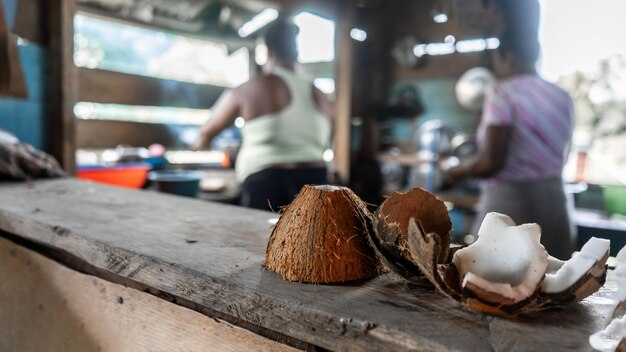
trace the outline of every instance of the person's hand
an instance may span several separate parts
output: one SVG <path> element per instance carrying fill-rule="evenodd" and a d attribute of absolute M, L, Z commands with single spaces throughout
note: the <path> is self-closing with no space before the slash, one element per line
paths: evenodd
<path fill-rule="evenodd" d="M 204 149 L 204 143 L 200 142 L 193 143 L 195 144 L 191 146 L 191 150 L 196 151 L 196 152 L 200 150 Z"/>
<path fill-rule="evenodd" d="M 201 139 L 192 145 L 191 148 L 194 151 L 199 151 L 204 149 L 205 144 L 202 138 Z"/>

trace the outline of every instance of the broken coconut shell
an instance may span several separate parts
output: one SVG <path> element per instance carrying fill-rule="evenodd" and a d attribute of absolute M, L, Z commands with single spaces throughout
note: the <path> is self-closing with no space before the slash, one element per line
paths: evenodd
<path fill-rule="evenodd" d="M 419 188 L 415 188 L 405 193 L 392 193 L 375 212 L 376 230 L 371 236 L 375 246 L 383 255 L 386 265 L 393 271 L 410 280 L 419 275 L 420 271 L 427 275 L 425 271 L 430 272 L 436 268 L 436 264 L 447 262 L 451 238 L 450 233 L 452 225 L 445 204 L 428 191 Z M 421 238 L 425 243 L 420 242 L 413 251 L 409 250 L 409 227 L 412 222 L 420 228 L 420 232 L 427 234 L 428 238 Z M 432 260 L 418 260 L 423 255 L 433 257 Z"/>
<path fill-rule="evenodd" d="M 420 199 L 436 198 L 423 195 L 424 190 L 414 190 L 403 194 L 395 194 L 394 207 L 381 206 L 375 217 L 378 232 L 371 237 L 377 248 L 386 259 L 385 263 L 393 271 L 410 280 L 415 280 L 420 271 L 440 292 L 472 310 L 489 314 L 510 317 L 544 309 L 552 303 L 568 303 L 577 301 L 595 292 L 604 280 L 604 258 L 598 260 L 597 265 L 590 269 L 567 290 L 575 294 L 549 296 L 540 294 L 541 285 L 548 268 L 548 254 L 539 242 L 541 230 L 537 224 L 526 224 L 518 226 L 506 215 L 494 213 L 490 214 L 482 225 L 479 238 L 485 238 L 466 248 L 459 248 L 451 244 L 449 231 L 428 232 L 423 225 L 425 219 L 437 223 L 428 217 L 420 219 L 404 209 L 412 207 L 401 205 Z M 468 270 L 476 262 L 487 262 L 486 271 L 480 270 L 478 274 Z M 475 250 L 476 246 L 489 241 L 499 241 L 502 245 L 488 245 L 486 250 Z M 500 250 L 503 254 L 494 259 L 493 250 Z M 447 213 L 440 210 L 437 214 L 449 220 Z M 403 217 L 398 217 L 397 206 L 404 212 Z M 515 240 L 510 237 L 510 233 L 520 232 Z"/>
<path fill-rule="evenodd" d="M 550 263 L 545 279 L 542 283 L 540 295 L 543 299 L 547 299 L 554 303 L 564 303 L 577 302 L 596 292 L 605 283 L 607 272 L 607 268 L 606 263 L 608 259 L 610 250 L 610 241 L 593 237 L 584 244 L 579 253 L 567 261 L 561 261 L 555 258 L 550 257 Z"/>
<path fill-rule="evenodd" d="M 597 351 L 608 352 L 617 352 L 626 351 L 626 315 L 612 319 L 611 321 L 604 329 L 593 334 L 589 338 L 589 342 L 593 349 Z"/>
<path fill-rule="evenodd" d="M 267 268 L 278 273 L 287 280 L 310 283 L 337 283 L 371 278 L 377 276 L 379 272 L 375 253 L 369 242 L 366 234 L 373 231 L 372 218 L 364 202 L 348 188 L 332 186 L 310 186 L 306 185 L 285 209 L 273 230 L 268 243 L 265 264 Z"/>

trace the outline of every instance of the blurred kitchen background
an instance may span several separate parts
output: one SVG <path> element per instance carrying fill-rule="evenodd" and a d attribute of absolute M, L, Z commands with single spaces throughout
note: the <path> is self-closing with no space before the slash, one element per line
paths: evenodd
<path fill-rule="evenodd" d="M 483 97 L 494 81 L 490 51 L 499 47 L 504 22 L 528 23 L 528 37 L 538 36 L 541 45 L 540 74 L 568 91 L 575 101 L 576 125 L 569 160 L 564 173 L 568 192 L 575 201 L 579 244 L 594 236 L 611 238 L 619 249 L 626 243 L 626 42 L 623 0 L 541 0 L 539 14 L 521 0 L 513 13 L 501 13 L 491 0 L 351 0 L 347 1 L 159 0 L 2 0 L 8 28 L 14 33 L 28 95 L 0 98 L 0 128 L 55 156 L 67 170 L 82 178 L 128 187 L 157 189 L 147 178 L 149 170 L 195 170 L 200 176 L 199 191 L 191 194 L 201 199 L 237 203 L 238 189 L 233 170 L 241 140 L 242 117 L 214 141 L 211 150 L 193 152 L 190 148 L 199 137 L 199 126 L 211 117 L 210 107 L 225 89 L 238 86 L 260 72 L 268 51 L 258 39 L 263 27 L 277 18 L 279 13 L 291 15 L 299 30 L 300 67 L 336 104 L 338 121 L 351 127 L 338 135 L 324 154 L 333 182 L 349 186 L 369 203 L 378 204 L 388 193 L 423 186 L 449 202 L 456 239 L 471 243 L 470 232 L 479 191 L 473 179 L 453 188 L 445 188 L 441 171 L 476 153 L 474 134 L 481 114 Z"/>

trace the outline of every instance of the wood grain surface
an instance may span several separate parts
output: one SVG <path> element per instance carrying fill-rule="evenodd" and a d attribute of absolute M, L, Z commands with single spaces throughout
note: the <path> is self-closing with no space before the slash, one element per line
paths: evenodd
<path fill-rule="evenodd" d="M 40 351 L 79 352 L 99 351 L 122 352 L 162 352 L 176 351 L 195 352 L 205 351 L 228 352 L 251 351 L 274 352 L 293 352 L 297 350 L 270 340 L 221 320 L 211 318 L 143 292 L 71 270 L 37 253 L 0 237 L 0 302 L 0 351 L 36 352 Z"/>
<path fill-rule="evenodd" d="M 331 350 L 360 351 L 392 351 L 411 350 L 436 351 L 589 351 L 588 336 L 607 323 L 613 304 L 611 299 L 616 285 L 610 280 L 598 293 L 579 304 L 528 315 L 515 320 L 502 319 L 464 310 L 455 302 L 437 294 L 429 284 L 409 286 L 390 273 L 368 281 L 341 285 L 311 285 L 288 282 L 261 266 L 270 229 L 269 219 L 276 218 L 276 214 L 149 192 L 121 189 L 70 179 L 0 184 L 0 229 L 66 254 L 67 258 L 99 269 L 113 278 L 120 278 L 148 286 L 153 293 L 179 301 L 192 302 L 199 311 L 204 308 L 238 319 L 242 322 Z"/>

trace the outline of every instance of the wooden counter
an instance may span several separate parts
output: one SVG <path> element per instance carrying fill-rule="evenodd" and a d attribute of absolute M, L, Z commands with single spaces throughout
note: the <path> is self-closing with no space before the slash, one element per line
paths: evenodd
<path fill-rule="evenodd" d="M 316 346 L 331 350 L 372 351 L 416 350 L 433 351 L 589 351 L 588 336 L 605 325 L 613 304 L 610 298 L 616 285 L 610 280 L 600 292 L 581 303 L 566 308 L 537 313 L 514 320 L 498 318 L 463 310 L 453 301 L 440 296 L 428 285 L 408 286 L 390 273 L 365 282 L 342 285 L 309 285 L 288 282 L 261 267 L 271 226 L 267 220 L 278 217 L 272 213 L 142 191 L 126 190 L 69 179 L 25 183 L 0 183 L 0 228 L 8 239 L 39 252 L 75 270 L 143 291 L 199 312 L 303 349 L 311 349 Z M 0 251 L 0 258 L 8 253 Z"/>

